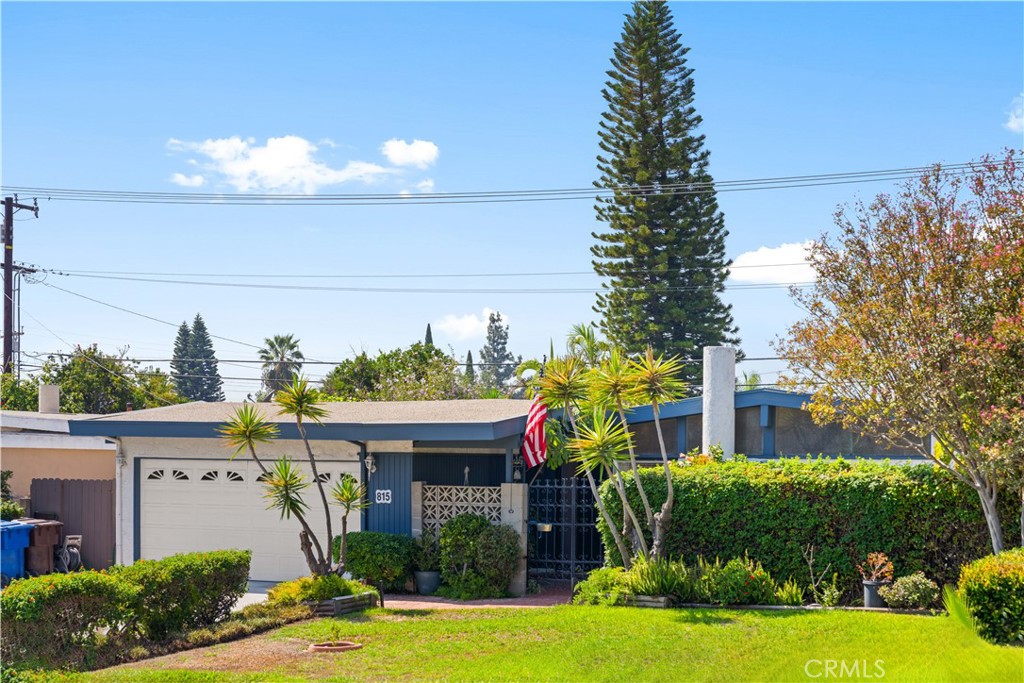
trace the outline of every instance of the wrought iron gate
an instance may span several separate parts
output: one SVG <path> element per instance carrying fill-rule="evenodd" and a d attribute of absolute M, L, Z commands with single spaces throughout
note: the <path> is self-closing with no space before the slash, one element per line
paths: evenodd
<path fill-rule="evenodd" d="M 603 565 L 604 556 L 602 542 L 596 526 L 597 516 L 593 495 L 586 480 L 580 478 L 539 479 L 530 485 L 529 508 L 528 570 L 532 578 L 542 579 L 581 580 L 591 570 Z"/>

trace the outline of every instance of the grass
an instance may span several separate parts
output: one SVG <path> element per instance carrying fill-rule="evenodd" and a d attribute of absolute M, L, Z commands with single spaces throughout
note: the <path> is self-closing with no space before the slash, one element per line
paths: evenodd
<path fill-rule="evenodd" d="M 562 606 L 548 609 L 450 611 L 376 610 L 346 619 L 315 620 L 289 625 L 259 637 L 142 663 L 139 667 L 108 670 L 77 676 L 73 680 L 108 682 L 307 681 L 451 680 L 456 681 L 799 681 L 803 680 L 964 681 L 994 681 L 1016 683 L 1024 681 L 1024 647 L 997 647 L 984 642 L 953 618 L 844 611 L 802 611 L 656 610 L 628 608 Z M 362 650 L 332 655 L 312 655 L 302 651 L 308 642 L 350 639 L 364 644 Z M 826 672 L 827 661 L 835 662 L 831 677 Z M 248 646 L 250 655 L 236 650 Z"/>

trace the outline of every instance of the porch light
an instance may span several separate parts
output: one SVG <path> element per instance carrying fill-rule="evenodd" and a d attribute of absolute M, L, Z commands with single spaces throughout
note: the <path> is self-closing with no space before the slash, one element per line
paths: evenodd
<path fill-rule="evenodd" d="M 375 460 L 374 456 L 371 454 L 367 454 L 365 457 L 365 465 L 367 473 L 367 481 L 371 478 L 373 473 L 376 471 Z"/>

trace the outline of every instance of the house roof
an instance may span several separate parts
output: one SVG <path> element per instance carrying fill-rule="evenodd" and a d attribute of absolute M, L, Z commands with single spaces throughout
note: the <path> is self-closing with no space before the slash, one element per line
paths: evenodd
<path fill-rule="evenodd" d="M 69 419 L 89 418 L 100 417 L 99 415 L 58 413 L 43 413 L 31 411 L 0 410 L 0 426 L 4 431 L 19 430 L 52 433 L 69 434 L 68 423 Z"/>
<path fill-rule="evenodd" d="M 389 402 L 335 402 L 319 404 L 328 412 L 321 424 L 305 423 L 309 439 L 351 440 L 491 441 L 523 433 L 530 402 L 525 400 L 497 399 Z M 71 419 L 69 428 L 74 435 L 148 437 L 219 438 L 217 430 L 243 403 L 195 402 L 184 404 L 81 419 Z M 277 423 L 281 438 L 299 438 L 293 417 L 279 414 L 276 404 L 257 404 L 267 421 Z"/>

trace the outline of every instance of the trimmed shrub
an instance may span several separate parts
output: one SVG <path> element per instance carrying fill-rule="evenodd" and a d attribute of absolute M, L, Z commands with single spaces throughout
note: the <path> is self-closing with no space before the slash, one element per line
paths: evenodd
<path fill-rule="evenodd" d="M 995 643 L 1016 644 L 1024 643 L 1024 549 L 1016 549 L 982 558 L 964 567 L 960 575 L 959 591 L 974 618 L 983 637 Z"/>
<path fill-rule="evenodd" d="M 380 532 L 363 531 L 346 534 L 347 556 L 346 569 L 354 577 L 365 581 L 386 591 L 401 591 L 411 577 L 414 543 L 413 539 L 407 536 Z M 340 551 L 340 537 L 335 537 L 333 545 L 335 559 Z"/>
<path fill-rule="evenodd" d="M 940 592 L 938 586 L 921 572 L 916 572 L 910 575 L 898 578 L 892 585 L 879 587 L 879 594 L 889 607 L 896 608 L 925 608 L 933 606 L 939 600 Z"/>
<path fill-rule="evenodd" d="M 793 606 L 800 606 L 804 604 L 804 596 L 805 590 L 803 586 L 793 579 L 789 579 L 776 590 L 776 601 L 778 605 Z"/>
<path fill-rule="evenodd" d="M 97 638 L 97 628 L 107 626 L 116 637 L 120 625 L 129 619 L 131 607 L 137 597 L 137 589 L 106 572 L 84 571 L 68 574 L 53 574 L 14 581 L 0 593 L 0 609 L 3 621 L 3 636 L 0 640 L 0 658 L 8 665 L 44 666 L 49 668 L 89 666 L 94 663 L 104 647 L 112 647 L 115 638 L 108 637 L 105 643 Z"/>
<path fill-rule="evenodd" d="M 901 575 L 921 570 L 940 584 L 957 582 L 960 566 L 991 552 L 989 537 L 977 494 L 945 472 L 929 465 L 907 467 L 862 461 L 786 459 L 764 463 L 730 461 L 687 466 L 672 465 L 675 496 L 672 524 L 666 539 L 668 555 L 693 563 L 697 557 L 754 557 L 777 579 L 806 583 L 809 575 L 801 550 L 813 544 L 818 571 L 838 572 L 838 584 L 850 602 L 858 596 L 861 587 L 856 565 L 870 552 L 885 551 Z M 668 494 L 662 468 L 647 468 L 639 470 L 652 508 L 659 509 Z M 607 481 L 600 492 L 612 519 L 622 519 L 621 500 Z M 602 517 L 597 523 L 604 539 L 607 563 L 622 564 Z M 636 510 L 642 509 L 632 472 L 623 472 L 629 498 Z M 1001 501 L 1003 520 L 1016 520 L 1018 514 L 1011 496 Z M 1020 536 L 1007 524 L 1005 538 Z"/>
<path fill-rule="evenodd" d="M 268 600 L 271 604 L 282 605 L 294 605 L 305 602 L 318 602 L 337 597 L 377 591 L 354 580 L 348 580 L 336 574 L 333 573 L 321 576 L 309 576 L 278 584 L 268 591 Z"/>
<path fill-rule="evenodd" d="M 111 574 L 136 588 L 137 600 L 133 603 L 134 624 L 141 635 L 153 640 L 162 640 L 174 633 L 188 629 L 209 626 L 227 617 L 232 606 L 247 590 L 251 551 L 222 550 L 173 555 L 159 560 L 139 560 L 133 565 L 111 568 Z"/>
<path fill-rule="evenodd" d="M 713 587 L 710 591 L 713 602 L 723 605 L 776 605 L 776 592 L 778 588 L 769 573 L 763 569 L 760 563 L 752 561 L 748 558 L 737 558 L 731 560 L 715 574 Z"/>
<path fill-rule="evenodd" d="M 505 596 L 522 553 L 518 534 L 511 527 L 492 525 L 486 517 L 465 513 L 452 518 L 442 526 L 439 536 L 439 544 L 441 552 L 441 576 L 446 585 L 439 590 L 439 594 L 460 599 L 471 599 L 501 597 Z"/>

